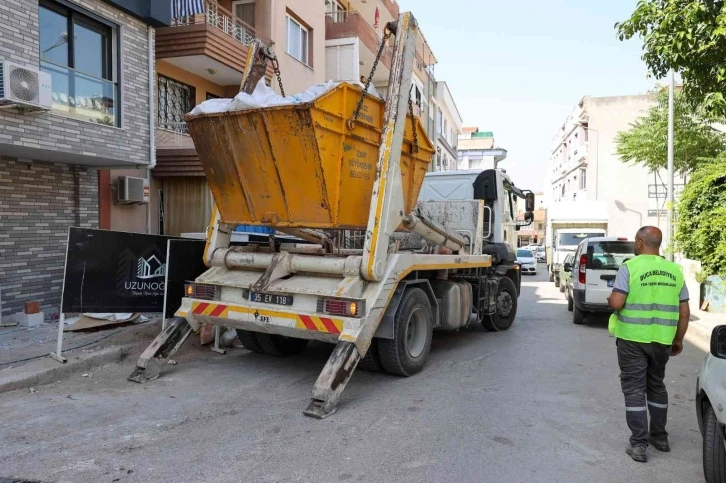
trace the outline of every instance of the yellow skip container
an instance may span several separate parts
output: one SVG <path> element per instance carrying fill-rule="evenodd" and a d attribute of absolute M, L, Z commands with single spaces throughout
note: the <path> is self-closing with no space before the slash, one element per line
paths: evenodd
<path fill-rule="evenodd" d="M 349 131 L 345 123 L 352 115 L 363 88 L 346 83 L 342 83 L 310 103 L 212 114 L 188 115 L 186 120 L 222 220 L 226 223 L 285 227 L 364 230 L 367 225 L 385 108 L 383 100 L 367 94 L 354 130 Z M 407 116 L 401 163 L 405 210 L 410 213 L 416 203 L 423 180 L 434 153 L 434 147 L 426 135 L 421 121 L 415 117 L 419 150 L 416 154 L 411 154 L 413 140 L 412 119 Z"/>

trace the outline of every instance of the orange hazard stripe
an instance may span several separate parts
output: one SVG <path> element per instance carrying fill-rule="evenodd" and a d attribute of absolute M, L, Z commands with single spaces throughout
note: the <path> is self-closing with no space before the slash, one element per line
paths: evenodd
<path fill-rule="evenodd" d="M 202 302 L 194 302 L 192 306 L 192 314 L 205 316 L 218 317 L 225 317 L 227 313 L 229 307 L 225 305 Z"/>
<path fill-rule="evenodd" d="M 323 317 L 314 317 L 306 315 L 298 315 L 298 323 L 296 324 L 297 328 L 326 333 L 339 334 L 342 332 L 343 322 L 339 320 L 335 320 Z"/>

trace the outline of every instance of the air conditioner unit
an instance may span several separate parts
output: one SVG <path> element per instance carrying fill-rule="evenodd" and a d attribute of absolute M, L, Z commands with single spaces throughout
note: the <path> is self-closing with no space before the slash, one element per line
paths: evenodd
<path fill-rule="evenodd" d="M 119 204 L 123 204 L 132 205 L 150 203 L 150 191 L 147 179 L 143 178 L 123 176 L 119 176 L 117 180 L 117 199 Z"/>
<path fill-rule="evenodd" d="M 52 108 L 51 75 L 32 67 L 27 67 L 3 60 L 0 64 L 0 107 L 10 107 L 25 111 L 47 110 Z"/>

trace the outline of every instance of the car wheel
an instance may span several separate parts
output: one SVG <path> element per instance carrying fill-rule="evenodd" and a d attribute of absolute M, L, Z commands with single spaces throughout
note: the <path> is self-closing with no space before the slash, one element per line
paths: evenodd
<path fill-rule="evenodd" d="M 560 283 L 559 287 L 559 291 L 562 293 L 566 292 L 565 291 L 565 285 L 564 283 Z"/>
<path fill-rule="evenodd" d="M 568 287 L 565 292 L 567 301 L 567 305 L 568 311 L 572 312 L 574 307 L 574 301 L 571 296 L 569 289 Z"/>
<path fill-rule="evenodd" d="M 703 468 L 705 479 L 707 483 L 726 483 L 726 451 L 724 447 L 724 440 L 722 434 L 722 430 L 712 407 L 708 404 L 704 419 L 703 458 Z"/>
<path fill-rule="evenodd" d="M 555 277 L 554 280 L 554 285 L 559 288 L 561 284 L 560 278 L 559 277 Z"/>
<path fill-rule="evenodd" d="M 577 325 L 580 325 L 584 323 L 584 312 L 580 310 L 577 306 L 573 304 L 573 323 Z"/>

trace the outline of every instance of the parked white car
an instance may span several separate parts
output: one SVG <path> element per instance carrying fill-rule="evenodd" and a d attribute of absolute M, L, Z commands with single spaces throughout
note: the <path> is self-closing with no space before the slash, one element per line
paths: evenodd
<path fill-rule="evenodd" d="M 726 404 L 726 324 L 714 328 L 711 338 L 711 347 L 703 362 L 696 384 L 696 409 L 699 427 L 703 438 L 703 472 L 707 483 L 722 483 L 726 474 L 726 415 L 724 411 Z"/>
<path fill-rule="evenodd" d="M 519 248 L 516 253 L 517 257 L 516 263 L 520 265 L 520 272 L 523 274 L 536 274 L 537 267 L 537 263 L 534 254 L 530 249 L 524 248 Z"/>
<path fill-rule="evenodd" d="M 573 301 L 573 323 L 582 324 L 587 313 L 604 312 L 611 312 L 607 300 L 611 293 L 618 270 L 624 262 L 634 257 L 634 243 L 626 238 L 606 237 L 596 237 L 583 240 L 578 246 L 574 255 L 572 267 L 563 265 L 564 272 L 571 268 L 572 274 L 569 283 L 571 289 L 570 296 Z M 562 287 L 561 291 L 565 291 L 568 287 Z"/>
<path fill-rule="evenodd" d="M 535 255 L 537 262 L 545 262 L 546 260 L 546 254 L 545 247 L 540 245 L 541 246 L 537 246 L 535 251 Z"/>

